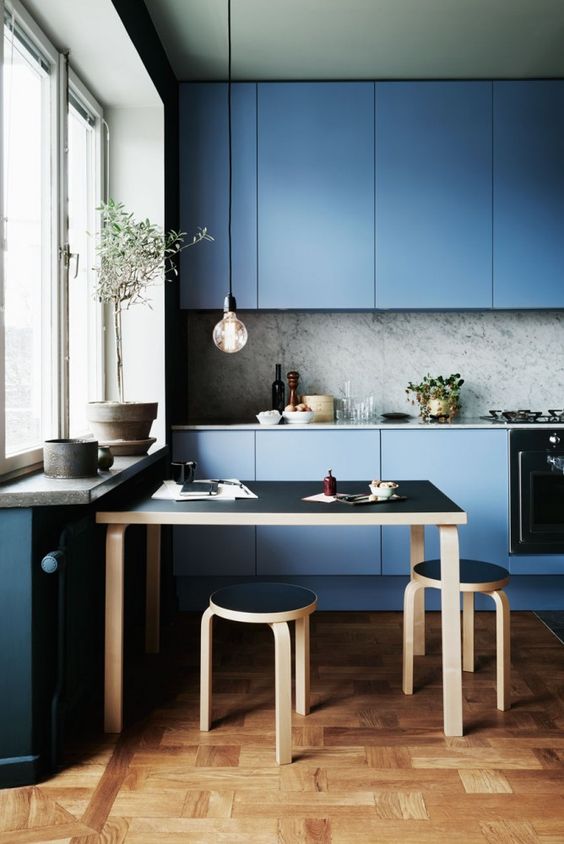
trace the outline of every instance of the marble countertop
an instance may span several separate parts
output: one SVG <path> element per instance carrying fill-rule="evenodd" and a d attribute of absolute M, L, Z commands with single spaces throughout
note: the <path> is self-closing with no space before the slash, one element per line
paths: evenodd
<path fill-rule="evenodd" d="M 329 430 L 400 429 L 404 430 L 417 429 L 486 429 L 490 430 L 497 429 L 505 430 L 514 429 L 564 429 L 564 423 L 543 424 L 523 423 L 497 423 L 477 418 L 457 418 L 448 423 L 424 422 L 417 417 L 402 421 L 387 421 L 383 420 L 363 423 L 352 423 L 344 422 L 322 423 L 263 425 L 257 422 L 248 423 L 244 422 L 206 423 L 199 424 L 173 425 L 172 431 L 192 431 L 223 430 L 260 431 L 301 430 L 307 429 L 316 430 Z"/>
<path fill-rule="evenodd" d="M 147 455 L 116 457 L 112 468 L 108 471 L 99 470 L 97 476 L 91 478 L 75 479 L 56 479 L 48 478 L 40 471 L 0 484 L 0 508 L 22 507 L 82 505 L 91 503 L 161 459 L 168 451 L 167 446 L 154 444 Z"/>

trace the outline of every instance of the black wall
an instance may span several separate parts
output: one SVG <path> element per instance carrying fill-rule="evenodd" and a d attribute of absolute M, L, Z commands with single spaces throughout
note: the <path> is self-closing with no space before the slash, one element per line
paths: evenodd
<path fill-rule="evenodd" d="M 112 0 L 115 7 L 133 43 L 163 102 L 164 108 L 165 134 L 165 230 L 179 230 L 179 128 L 178 83 L 145 5 L 139 0 Z M 179 280 L 165 284 L 165 371 L 167 441 L 170 445 L 170 424 L 186 422 L 187 416 L 187 360 L 186 321 L 179 307 Z"/>

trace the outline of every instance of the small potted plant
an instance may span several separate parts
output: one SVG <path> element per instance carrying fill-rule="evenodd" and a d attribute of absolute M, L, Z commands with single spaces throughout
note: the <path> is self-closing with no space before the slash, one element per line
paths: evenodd
<path fill-rule="evenodd" d="M 449 421 L 456 416 L 460 408 L 460 389 L 464 382 L 458 372 L 447 377 L 441 375 L 434 377 L 429 374 L 425 375 L 421 382 L 417 384 L 409 382 L 406 392 L 410 398 L 411 404 L 419 404 L 419 414 L 424 422 L 432 418 Z"/>
<path fill-rule="evenodd" d="M 147 293 L 149 287 L 165 279 L 170 279 L 178 274 L 175 258 L 181 250 L 205 240 L 214 240 L 205 228 L 199 229 L 190 242 L 184 243 L 185 233 L 172 230 L 166 233 L 149 219 L 137 220 L 122 204 L 111 199 L 98 208 L 101 214 L 101 228 L 96 250 L 99 261 L 96 271 L 97 278 L 93 294 L 96 299 L 112 307 L 115 348 L 116 376 L 119 401 L 90 402 L 88 406 L 87 415 L 93 432 L 100 441 L 111 443 L 133 441 L 131 445 L 119 448 L 122 454 L 144 454 L 151 442 L 148 438 L 152 423 L 157 414 L 157 402 L 125 402 L 122 323 L 122 311 L 138 304 L 151 305 Z"/>

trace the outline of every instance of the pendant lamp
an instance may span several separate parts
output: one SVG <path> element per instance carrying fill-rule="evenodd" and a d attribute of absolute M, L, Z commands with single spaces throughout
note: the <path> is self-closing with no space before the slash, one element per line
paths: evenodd
<path fill-rule="evenodd" d="M 240 351 L 246 344 L 248 337 L 246 326 L 238 319 L 236 312 L 236 301 L 232 291 L 232 104 L 231 81 L 231 0 L 228 0 L 228 185 L 228 271 L 229 291 L 224 301 L 224 316 L 215 326 L 213 330 L 213 341 L 219 350 L 228 353 L 234 353 Z"/>

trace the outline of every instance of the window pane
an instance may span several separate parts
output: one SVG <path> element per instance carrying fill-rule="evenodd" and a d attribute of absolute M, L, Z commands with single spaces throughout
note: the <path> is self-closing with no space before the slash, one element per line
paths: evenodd
<path fill-rule="evenodd" d="M 4 262 L 5 274 L 6 456 L 40 445 L 44 437 L 44 396 L 49 393 L 49 360 L 43 328 L 48 301 L 44 301 L 43 291 L 47 289 L 50 275 L 50 235 L 48 189 L 48 158 L 45 153 L 49 148 L 48 106 L 49 90 L 46 73 L 34 58 L 26 53 L 25 49 L 7 30 L 4 40 L 4 207 L 7 220 Z"/>
<path fill-rule="evenodd" d="M 69 283 L 69 423 L 71 436 L 78 436 L 88 433 L 89 427 L 86 417 L 86 403 L 94 398 L 92 394 L 92 360 L 97 348 L 92 329 L 92 321 L 94 305 L 90 292 L 90 279 L 93 263 L 93 244 L 94 216 L 96 202 L 93 189 L 94 159 L 94 128 L 72 105 L 69 110 L 68 192 L 69 196 L 69 246 L 73 257 L 70 264 Z"/>

